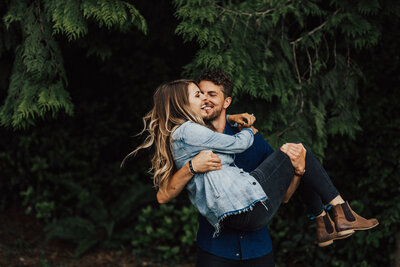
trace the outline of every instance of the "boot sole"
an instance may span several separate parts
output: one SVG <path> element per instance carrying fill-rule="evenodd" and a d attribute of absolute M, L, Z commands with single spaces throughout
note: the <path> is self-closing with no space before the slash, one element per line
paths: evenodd
<path fill-rule="evenodd" d="M 359 231 L 368 230 L 373 228 L 379 225 L 379 221 L 378 223 L 369 227 L 361 228 L 353 228 L 348 230 L 344 230 L 340 232 L 337 233 L 340 235 L 342 234 L 339 234 L 347 231 L 354 231 L 352 232 L 357 231 Z"/>
<path fill-rule="evenodd" d="M 355 231 L 352 229 L 348 229 L 350 230 L 346 230 L 338 232 L 338 236 L 344 238 L 348 236 L 349 235 L 353 234 Z"/>
<path fill-rule="evenodd" d="M 333 240 L 342 239 L 346 238 L 352 235 L 355 231 L 351 230 L 345 232 L 349 232 L 349 233 L 341 235 L 336 237 L 331 240 L 319 243 L 318 244 L 319 247 L 324 247 L 332 244 L 333 242 Z"/>
<path fill-rule="evenodd" d="M 339 239 L 343 239 L 349 237 L 356 232 L 354 231 L 351 232 L 347 234 L 341 235 L 340 235 L 333 239 L 335 240 Z"/>
<path fill-rule="evenodd" d="M 333 242 L 333 240 L 329 240 L 329 241 L 318 243 L 319 248 L 320 247 L 324 247 L 332 244 Z"/>
<path fill-rule="evenodd" d="M 357 231 L 362 230 L 368 230 L 373 228 L 379 225 L 379 221 L 378 223 L 369 227 L 363 228 L 355 228 L 353 229 Z"/>

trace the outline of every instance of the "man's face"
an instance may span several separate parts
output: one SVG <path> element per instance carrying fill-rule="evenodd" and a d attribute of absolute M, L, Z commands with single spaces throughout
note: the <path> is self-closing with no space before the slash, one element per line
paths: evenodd
<path fill-rule="evenodd" d="M 203 80 L 199 84 L 200 89 L 203 93 L 207 99 L 206 102 L 206 106 L 205 110 L 207 114 L 202 118 L 206 121 L 212 121 L 219 117 L 224 109 L 228 107 L 230 103 L 230 99 L 229 97 L 225 99 L 223 91 L 223 87 L 220 85 L 216 85 L 212 82 Z"/>

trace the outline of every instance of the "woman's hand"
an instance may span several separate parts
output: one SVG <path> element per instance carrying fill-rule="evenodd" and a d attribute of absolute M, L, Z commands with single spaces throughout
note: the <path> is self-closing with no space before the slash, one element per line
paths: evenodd
<path fill-rule="evenodd" d="M 192 159 L 192 164 L 194 171 L 199 172 L 197 173 L 202 173 L 214 170 L 218 170 L 221 169 L 222 165 L 221 161 L 217 155 L 210 150 L 205 150 L 203 151 L 202 151 Z"/>
<path fill-rule="evenodd" d="M 251 128 L 254 134 L 254 135 L 258 133 L 258 129 L 257 129 L 253 126 L 249 127 Z"/>
<path fill-rule="evenodd" d="M 296 173 L 303 173 L 305 169 L 306 150 L 302 144 L 288 143 L 286 143 L 279 149 L 287 155 L 288 155 L 291 161 Z"/>
<path fill-rule="evenodd" d="M 256 119 L 256 118 L 253 114 L 245 113 L 242 113 L 240 114 L 229 115 L 228 117 L 228 121 L 232 124 L 233 124 L 237 123 L 238 125 L 239 130 L 241 130 L 243 128 L 248 128 L 253 125 Z"/>

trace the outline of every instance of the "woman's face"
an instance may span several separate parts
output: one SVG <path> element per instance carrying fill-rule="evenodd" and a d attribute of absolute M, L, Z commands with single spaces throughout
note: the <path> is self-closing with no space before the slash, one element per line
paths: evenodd
<path fill-rule="evenodd" d="M 188 87 L 189 101 L 190 106 L 193 112 L 194 112 L 202 117 L 202 118 L 207 116 L 207 113 L 205 109 L 206 105 L 205 103 L 207 99 L 204 95 L 200 90 L 198 86 L 193 83 L 190 83 Z"/>

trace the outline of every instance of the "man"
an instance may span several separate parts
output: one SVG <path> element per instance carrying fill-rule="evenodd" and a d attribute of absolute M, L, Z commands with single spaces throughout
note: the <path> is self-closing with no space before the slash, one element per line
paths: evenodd
<path fill-rule="evenodd" d="M 270 238 L 267 226 L 257 231 L 247 232 L 234 230 L 227 227 L 222 230 L 218 237 L 213 237 L 214 229 L 203 216 L 199 215 L 199 227 L 197 235 L 197 240 L 198 250 L 196 267 L 225 266 L 274 266 L 271 237 Z M 199 77 L 199 85 L 201 90 L 207 99 L 205 110 L 207 111 L 207 116 L 203 118 L 205 122 L 209 124 L 217 132 L 233 135 L 240 130 L 233 126 L 228 122 L 240 121 L 243 127 L 251 127 L 256 118 L 248 113 L 233 116 L 229 116 L 227 124 L 226 110 L 231 103 L 231 96 L 233 88 L 233 83 L 229 76 L 221 70 L 205 71 Z M 246 171 L 251 172 L 274 151 L 269 144 L 264 141 L 260 134 L 256 134 L 252 146 L 244 152 L 235 155 L 235 164 Z M 166 203 L 178 195 L 193 176 L 190 167 L 188 163 L 174 174 L 166 188 L 167 194 L 163 194 L 161 190 L 158 191 L 157 198 L 159 203 Z M 203 151 L 192 160 L 192 170 L 196 172 L 204 172 L 221 169 L 221 163 L 218 157 L 210 151 Z M 301 147 L 296 147 L 299 152 Z"/>

